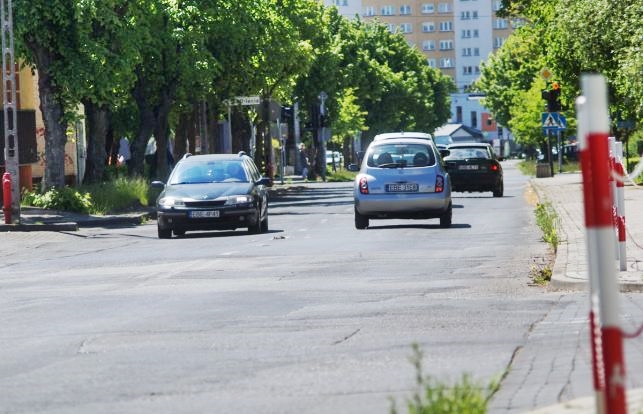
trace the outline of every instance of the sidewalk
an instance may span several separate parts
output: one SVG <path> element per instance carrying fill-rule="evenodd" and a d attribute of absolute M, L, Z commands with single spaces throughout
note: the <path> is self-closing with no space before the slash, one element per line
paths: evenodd
<path fill-rule="evenodd" d="M 580 172 L 558 174 L 553 177 L 541 178 L 532 178 L 530 182 L 541 203 L 549 202 L 555 210 L 559 218 L 560 241 L 557 252 L 550 285 L 553 290 L 588 290 L 588 257 L 585 239 L 584 203 L 582 189 L 582 177 Z M 618 258 L 614 258 L 614 267 L 621 292 L 643 292 L 643 187 L 636 187 L 632 185 L 625 185 L 626 246 L 627 270 L 620 271 Z M 583 414 L 596 412 L 594 395 L 531 411 L 531 414 Z M 643 411 L 643 389 L 627 389 L 626 393 L 627 397 L 628 412 L 637 413 Z"/>
<path fill-rule="evenodd" d="M 584 210 L 581 172 L 557 174 L 553 177 L 531 179 L 532 186 L 536 192 L 541 203 L 549 202 L 555 210 L 560 220 L 560 242 L 557 253 L 550 288 L 558 290 L 586 290 L 588 286 L 588 267 Z M 625 185 L 626 247 L 627 271 L 619 271 L 619 259 L 615 256 L 614 263 L 621 291 L 643 291 L 643 213 L 643 187 L 636 187 L 632 185 Z"/>

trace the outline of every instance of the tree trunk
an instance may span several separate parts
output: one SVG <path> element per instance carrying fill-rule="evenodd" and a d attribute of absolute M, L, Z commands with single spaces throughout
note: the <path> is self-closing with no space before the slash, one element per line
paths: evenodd
<path fill-rule="evenodd" d="M 41 111 L 45 128 L 45 171 L 41 186 L 43 191 L 53 188 L 63 188 L 65 184 L 65 145 L 67 140 L 66 131 L 66 124 L 63 120 L 64 111 L 62 103 L 58 101 L 55 84 L 49 73 L 49 69 L 54 58 L 45 48 L 37 45 L 31 45 L 30 49 L 34 54 L 38 71 L 38 83 Z"/>
<path fill-rule="evenodd" d="M 105 163 L 108 155 L 106 148 L 106 139 L 108 128 L 109 110 L 105 107 L 98 107 L 88 100 L 83 102 L 85 108 L 87 139 L 87 160 L 84 181 L 88 183 L 97 183 L 103 180 L 105 169 Z"/>

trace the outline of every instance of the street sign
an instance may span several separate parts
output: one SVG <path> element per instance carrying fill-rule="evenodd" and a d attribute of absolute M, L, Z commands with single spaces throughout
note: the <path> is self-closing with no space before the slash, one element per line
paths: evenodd
<path fill-rule="evenodd" d="M 260 96 L 238 96 L 229 100 L 225 100 L 224 103 L 228 105 L 237 105 L 248 106 L 259 105 L 261 101 Z"/>
<path fill-rule="evenodd" d="M 543 112 L 541 117 L 542 121 L 542 128 L 546 130 L 550 129 L 555 131 L 558 130 L 566 130 L 566 118 L 562 115 L 556 112 Z"/>

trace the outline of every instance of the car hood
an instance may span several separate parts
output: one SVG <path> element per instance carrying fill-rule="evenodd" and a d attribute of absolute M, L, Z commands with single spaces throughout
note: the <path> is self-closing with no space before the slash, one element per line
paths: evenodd
<path fill-rule="evenodd" d="M 184 184 L 168 185 L 160 196 L 167 197 L 186 198 L 198 200 L 211 200 L 227 196 L 248 194 L 252 189 L 252 183 L 207 183 L 203 184 Z"/>

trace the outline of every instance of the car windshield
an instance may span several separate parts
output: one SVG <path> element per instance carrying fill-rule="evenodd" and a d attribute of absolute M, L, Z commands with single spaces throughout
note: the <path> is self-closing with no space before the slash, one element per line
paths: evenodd
<path fill-rule="evenodd" d="M 450 147 L 449 150 L 449 154 L 448 159 L 453 160 L 476 159 L 490 159 L 491 157 L 489 153 L 485 148 L 475 147 Z"/>
<path fill-rule="evenodd" d="M 388 168 L 411 167 L 423 167 L 435 165 L 435 156 L 433 150 L 429 146 L 421 144 L 399 143 L 389 143 L 375 146 L 371 149 L 367 159 L 367 165 L 370 167 Z"/>
<path fill-rule="evenodd" d="M 178 163 L 168 182 L 170 184 L 195 184 L 225 182 L 248 182 L 247 175 L 240 160 L 223 160 L 219 161 L 210 161 L 199 163 L 192 162 L 190 163 Z"/>

